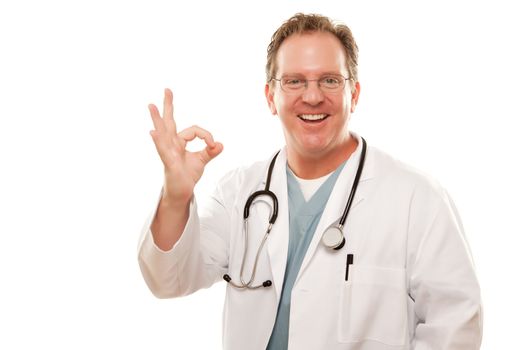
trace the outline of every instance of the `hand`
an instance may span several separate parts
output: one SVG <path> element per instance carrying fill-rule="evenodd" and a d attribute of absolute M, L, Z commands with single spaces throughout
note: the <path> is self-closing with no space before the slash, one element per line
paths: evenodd
<path fill-rule="evenodd" d="M 211 133 L 197 126 L 190 127 L 177 133 L 176 124 L 173 115 L 173 95 L 170 89 L 165 89 L 163 112 L 163 116 L 161 118 L 159 111 L 155 105 L 151 104 L 148 106 L 154 126 L 155 130 L 149 131 L 158 153 L 164 165 L 165 179 L 163 198 L 184 205 L 188 203 L 192 196 L 195 185 L 199 180 L 203 174 L 204 168 L 208 162 L 222 152 L 223 146 L 221 143 L 215 142 Z M 196 138 L 204 140 L 206 147 L 200 151 L 196 152 L 190 152 L 186 150 L 186 144 Z"/>

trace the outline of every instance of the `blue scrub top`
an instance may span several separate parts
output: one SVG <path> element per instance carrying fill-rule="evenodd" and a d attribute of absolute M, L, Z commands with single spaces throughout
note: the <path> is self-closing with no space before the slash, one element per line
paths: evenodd
<path fill-rule="evenodd" d="M 285 350 L 288 348 L 289 328 L 289 320 L 291 300 L 291 292 L 294 285 L 303 260 L 312 238 L 315 232 L 331 192 L 340 173 L 346 162 L 343 162 L 326 180 L 310 199 L 309 201 L 305 201 L 300 185 L 290 169 L 287 167 L 288 202 L 289 210 L 289 238 L 287 264 L 285 272 L 282 292 L 273 331 L 266 350 Z"/>

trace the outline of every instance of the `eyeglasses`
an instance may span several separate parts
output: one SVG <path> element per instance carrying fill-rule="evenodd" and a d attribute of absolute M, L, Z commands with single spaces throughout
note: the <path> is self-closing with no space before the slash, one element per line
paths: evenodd
<path fill-rule="evenodd" d="M 301 93 L 305 91 L 308 85 L 308 82 L 312 81 L 317 82 L 318 87 L 325 93 L 336 93 L 342 91 L 344 87 L 347 80 L 351 80 L 351 78 L 346 78 L 341 75 L 325 75 L 317 79 L 309 80 L 301 77 L 295 76 L 283 76 L 281 79 L 273 78 L 271 80 L 279 81 L 282 89 L 284 92 L 297 93 Z"/>

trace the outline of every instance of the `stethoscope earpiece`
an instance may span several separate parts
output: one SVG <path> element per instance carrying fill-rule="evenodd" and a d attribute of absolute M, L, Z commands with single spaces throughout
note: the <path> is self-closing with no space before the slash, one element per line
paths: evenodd
<path fill-rule="evenodd" d="M 263 287 L 270 287 L 272 284 L 273 283 L 269 280 L 266 281 L 262 283 Z"/>
<path fill-rule="evenodd" d="M 232 281 L 231 277 L 227 274 L 225 274 L 224 273 L 223 278 L 226 282 L 231 284 L 237 288 L 244 289 L 242 288 L 254 289 L 262 287 L 268 287 L 272 286 L 272 284 L 271 280 L 267 280 L 262 283 L 261 285 L 252 287 L 250 284 L 252 283 L 244 284 L 242 281 L 243 285 L 238 285 L 233 282 Z"/>

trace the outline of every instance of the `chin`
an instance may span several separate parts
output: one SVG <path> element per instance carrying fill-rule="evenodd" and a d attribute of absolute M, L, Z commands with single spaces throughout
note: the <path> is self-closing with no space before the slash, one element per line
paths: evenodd
<path fill-rule="evenodd" d="M 300 146 L 301 153 L 302 153 L 306 155 L 314 155 L 323 154 L 327 152 L 328 148 L 326 144 L 324 143 L 305 143 Z"/>

